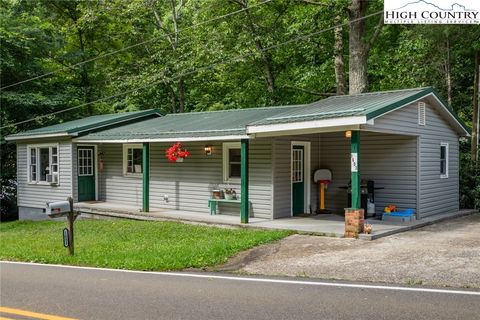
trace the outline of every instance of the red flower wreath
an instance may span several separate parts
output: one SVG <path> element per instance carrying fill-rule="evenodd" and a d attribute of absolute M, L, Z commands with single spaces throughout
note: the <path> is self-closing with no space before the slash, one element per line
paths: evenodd
<path fill-rule="evenodd" d="M 186 158 L 190 156 L 190 154 L 180 142 L 178 142 L 174 144 L 167 150 L 166 151 L 166 156 L 169 162 L 176 162 L 178 158 Z"/>

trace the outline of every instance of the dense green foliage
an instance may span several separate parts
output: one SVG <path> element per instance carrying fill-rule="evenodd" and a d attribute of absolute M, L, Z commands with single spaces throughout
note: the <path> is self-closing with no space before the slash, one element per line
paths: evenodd
<path fill-rule="evenodd" d="M 2 239 L 0 243 L 0 260 L 8 260 L 63 264 L 143 270 L 169 270 L 189 268 L 201 268 L 222 263 L 238 252 L 255 246 L 280 239 L 288 235 L 288 231 L 262 231 L 243 228 L 231 229 L 192 225 L 173 222 L 161 222 L 122 220 L 110 221 L 88 220 L 80 220 L 75 223 L 75 256 L 69 256 L 62 243 L 62 230 L 65 226 L 65 222 L 44 221 L 40 222 L 23 222 L 19 221 L 0 224 L 0 231 Z"/>
<path fill-rule="evenodd" d="M 348 0 L 318 0 L 319 6 L 300 0 L 273 0 L 261 5 L 261 0 L 231 0 L 173 1 L 177 6 L 172 10 L 171 1 L 157 0 L 108 1 L 0 0 L 1 87 L 54 71 L 51 75 L 1 90 L 1 126 L 112 96 L 116 97 L 34 121 L 2 129 L 2 135 L 99 113 L 155 108 L 168 112 L 209 110 L 306 103 L 323 98 L 322 93 L 334 93 L 336 88 L 334 66 L 334 35 L 332 25 L 348 22 Z M 471 124 L 474 63 L 474 51 L 480 49 L 480 26 L 474 25 L 385 25 L 370 51 L 368 59 L 369 91 L 425 86 L 434 86 L 467 123 Z M 11 183 L 15 170 L 13 148 L 2 144 L 2 187 Z M 348 25 L 343 26 L 343 58 L 348 66 Z M 383 10 L 382 0 L 371 0 L 367 14 Z M 367 18 L 367 34 L 373 34 L 379 15 Z M 212 19 L 242 9 L 242 3 L 253 7 L 249 10 L 208 22 Z M 278 46 L 290 40 L 314 32 L 318 34 Z M 274 84 L 269 88 L 267 74 L 274 78 Z M 73 66 L 91 59 L 89 63 Z"/>

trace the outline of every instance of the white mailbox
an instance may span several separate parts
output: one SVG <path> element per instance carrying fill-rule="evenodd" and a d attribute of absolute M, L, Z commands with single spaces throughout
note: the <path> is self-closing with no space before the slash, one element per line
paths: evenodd
<path fill-rule="evenodd" d="M 46 210 L 46 214 L 50 217 L 58 217 L 66 215 L 70 212 L 70 205 L 69 201 L 60 201 L 56 202 L 47 202 Z"/>

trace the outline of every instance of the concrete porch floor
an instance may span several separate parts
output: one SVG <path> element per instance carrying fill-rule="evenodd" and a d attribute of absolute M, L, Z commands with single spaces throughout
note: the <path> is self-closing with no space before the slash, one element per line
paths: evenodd
<path fill-rule="evenodd" d="M 142 220 L 175 220 L 195 223 L 199 223 L 267 229 L 275 229 L 290 230 L 303 233 L 335 237 L 343 237 L 344 231 L 344 220 L 343 216 L 330 214 L 283 218 L 273 220 L 258 218 L 249 218 L 249 224 L 240 224 L 240 216 L 226 215 L 212 215 L 187 211 L 167 209 L 151 208 L 149 213 L 142 212 L 135 206 L 129 206 L 122 204 L 107 202 L 94 201 L 90 202 L 82 202 L 74 204 L 74 209 L 81 212 L 86 216 L 97 216 L 123 218 Z M 432 224 L 441 221 L 471 214 L 479 211 L 473 210 L 460 210 L 460 211 L 441 214 L 408 223 L 401 223 L 387 222 L 368 218 L 367 223 L 372 224 L 373 231 L 372 234 L 361 234 L 359 238 L 366 240 L 371 240 L 406 231 Z"/>

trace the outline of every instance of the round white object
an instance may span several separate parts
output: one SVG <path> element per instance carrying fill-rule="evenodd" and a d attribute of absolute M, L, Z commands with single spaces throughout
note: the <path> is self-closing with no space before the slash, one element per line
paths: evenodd
<path fill-rule="evenodd" d="M 322 180 L 325 180 L 332 181 L 332 174 L 330 170 L 326 169 L 318 169 L 320 170 L 316 170 L 314 174 L 314 182 L 316 183 Z"/>

